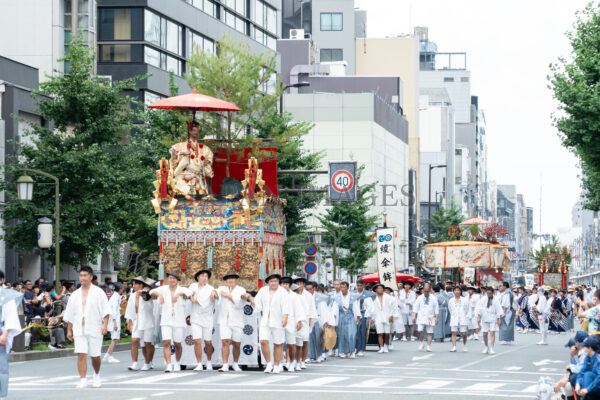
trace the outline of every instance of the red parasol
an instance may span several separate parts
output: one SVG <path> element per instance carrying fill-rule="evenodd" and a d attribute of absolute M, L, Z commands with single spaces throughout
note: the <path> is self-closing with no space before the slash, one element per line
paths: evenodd
<path fill-rule="evenodd" d="M 465 221 L 459 223 L 459 226 L 465 226 L 478 224 L 476 225 L 482 225 L 491 224 L 491 222 L 483 219 L 479 217 L 475 216 L 473 216 L 475 217 Z"/>
<path fill-rule="evenodd" d="M 193 112 L 200 111 L 241 111 L 235 104 L 226 101 L 202 94 L 198 94 L 196 89 L 193 89 L 192 93 L 158 100 L 147 106 L 150 108 L 189 111 Z"/>
<path fill-rule="evenodd" d="M 396 271 L 396 278 L 398 282 L 401 281 L 406 281 L 415 283 L 419 283 L 422 282 L 422 279 L 411 275 L 405 274 L 399 273 L 401 272 Z M 365 283 L 375 282 L 379 282 L 379 274 L 377 273 L 373 273 L 371 274 L 365 275 L 359 278 L 363 279 Z"/>

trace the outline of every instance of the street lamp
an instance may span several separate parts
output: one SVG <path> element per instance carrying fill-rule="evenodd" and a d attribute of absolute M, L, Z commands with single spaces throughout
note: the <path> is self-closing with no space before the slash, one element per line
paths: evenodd
<path fill-rule="evenodd" d="M 428 196 L 429 194 L 428 207 L 428 243 L 432 242 L 431 241 L 431 188 L 431 171 L 436 168 L 444 168 L 448 166 L 446 165 L 431 165 L 430 163 L 429 168 L 429 185 L 428 192 L 429 190 Z"/>
<path fill-rule="evenodd" d="M 60 287 L 60 215 L 59 192 L 59 179 L 55 176 L 40 170 L 24 168 L 20 169 L 25 173 L 29 172 L 45 176 L 53 180 L 55 185 L 55 276 L 56 284 L 55 289 L 58 294 Z M 18 178 L 16 182 L 17 184 L 18 199 L 24 201 L 32 201 L 34 181 L 29 175 L 25 174 Z"/>
<path fill-rule="evenodd" d="M 287 85 L 283 88 L 281 93 L 280 96 L 280 114 L 284 113 L 283 112 L 283 95 L 285 91 L 289 88 L 295 88 L 306 87 L 310 86 L 310 82 L 306 82 L 302 81 L 304 82 L 299 82 L 294 84 L 288 85 Z"/>

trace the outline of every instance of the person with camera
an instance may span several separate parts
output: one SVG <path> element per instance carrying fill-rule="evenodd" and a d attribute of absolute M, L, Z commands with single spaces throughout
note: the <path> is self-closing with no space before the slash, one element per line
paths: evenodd
<path fill-rule="evenodd" d="M 151 286 L 149 281 L 145 281 L 143 277 L 138 276 L 132 279 L 133 291 L 129 297 L 125 313 L 125 318 L 127 322 L 127 328 L 132 336 L 131 354 L 132 360 L 132 364 L 128 369 L 132 371 L 147 371 L 151 369 L 151 364 L 154 353 L 154 319 L 153 310 L 154 306 L 149 293 Z M 142 367 L 138 362 L 138 356 L 140 344 L 142 344 L 142 352 L 145 362 Z"/>

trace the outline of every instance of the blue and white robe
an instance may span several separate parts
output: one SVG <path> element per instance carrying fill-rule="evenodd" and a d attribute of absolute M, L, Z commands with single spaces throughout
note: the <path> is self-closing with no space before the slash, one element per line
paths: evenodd
<path fill-rule="evenodd" d="M 360 324 L 357 325 L 356 342 L 355 346 L 357 351 L 365 351 L 367 342 L 367 323 L 369 316 L 370 303 L 372 305 L 372 300 L 375 296 L 375 292 L 364 290 L 362 293 L 353 292 L 358 296 L 359 308 L 361 316 Z"/>
<path fill-rule="evenodd" d="M 348 354 L 354 352 L 356 346 L 357 318 L 361 317 L 358 298 L 359 296 L 355 293 L 349 293 L 345 296 L 341 293 L 334 295 L 333 300 L 338 312 L 338 332 L 337 345 L 340 354 Z"/>

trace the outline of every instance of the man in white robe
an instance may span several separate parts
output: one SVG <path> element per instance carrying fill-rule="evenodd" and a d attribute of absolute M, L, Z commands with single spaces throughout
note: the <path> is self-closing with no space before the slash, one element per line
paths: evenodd
<path fill-rule="evenodd" d="M 424 339 L 424 334 L 427 333 L 427 344 L 426 351 L 431 352 L 431 344 L 433 337 L 433 331 L 439 320 L 439 303 L 436 297 L 432 293 L 432 289 L 430 283 L 424 283 L 423 294 L 416 299 L 413 310 L 413 323 L 417 323 L 417 328 L 420 344 L 418 351 L 423 350 L 425 346 Z"/>
<path fill-rule="evenodd" d="M 198 363 L 194 371 L 203 371 L 202 356 L 202 343 L 204 340 L 204 349 L 207 357 L 206 366 L 206 370 L 213 371 L 212 362 L 213 347 L 212 342 L 212 334 L 214 326 L 214 319 L 215 301 L 218 297 L 217 291 L 207 282 L 213 273 L 209 270 L 199 270 L 194 276 L 196 282 L 190 285 L 189 288 L 192 294 L 190 299 L 192 304 L 190 319 L 194 344 L 195 355 Z"/>
<path fill-rule="evenodd" d="M 132 364 L 128 369 L 132 371 L 146 371 L 151 369 L 151 364 L 154 353 L 155 324 L 154 323 L 154 303 L 149 293 L 151 286 L 150 282 L 146 282 L 143 277 L 139 276 L 132 280 L 133 292 L 130 294 L 125 313 L 128 329 L 132 336 L 131 354 L 132 360 Z M 144 365 L 140 368 L 138 361 L 138 356 L 140 344 L 142 345 L 142 352 L 144 359 Z"/>

